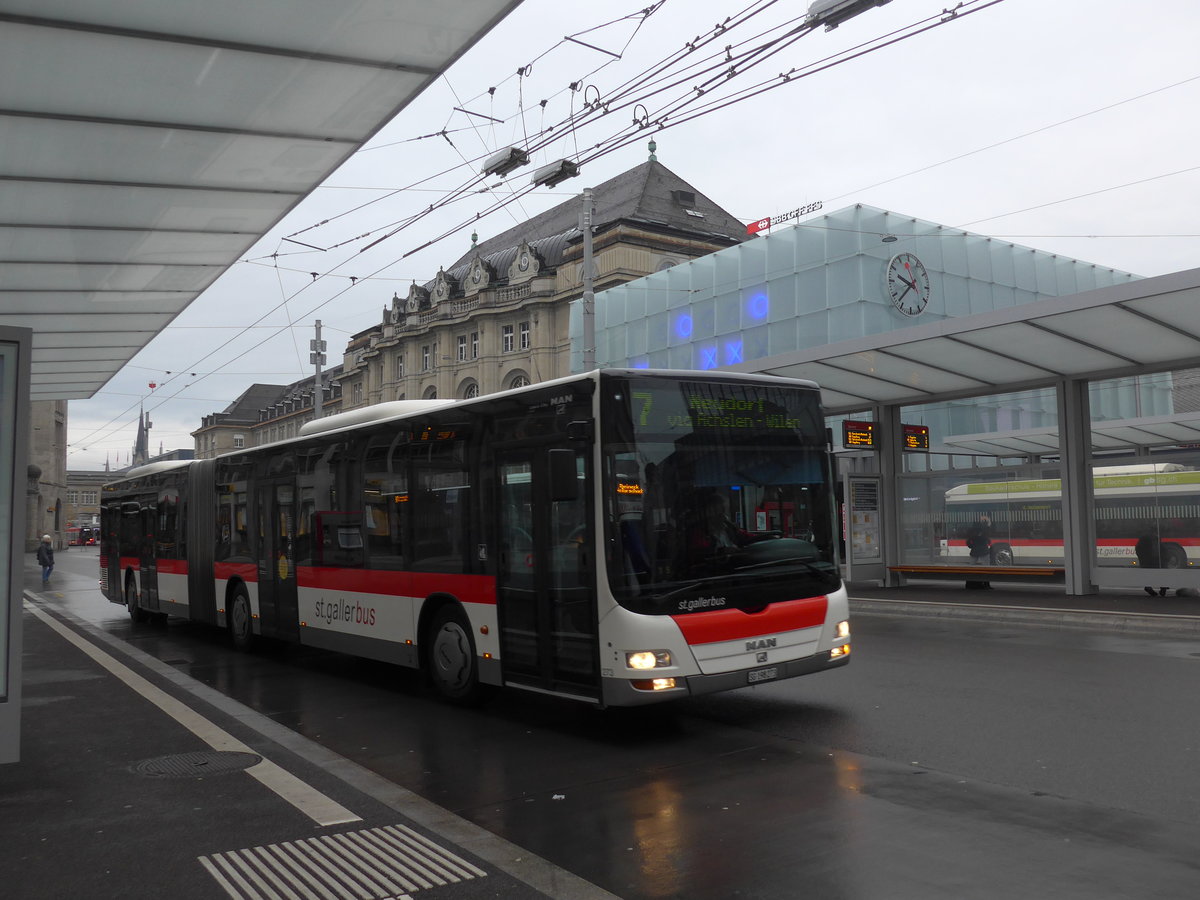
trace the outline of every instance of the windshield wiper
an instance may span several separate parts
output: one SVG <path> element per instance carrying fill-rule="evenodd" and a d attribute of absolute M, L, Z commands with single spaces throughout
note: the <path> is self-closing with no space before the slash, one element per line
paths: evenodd
<path fill-rule="evenodd" d="M 827 576 L 834 573 L 834 567 L 829 563 L 823 563 L 819 565 L 803 560 L 795 558 L 773 560 L 750 564 L 743 566 L 738 566 L 734 571 L 741 572 L 770 567 L 789 565 L 797 565 L 803 567 L 813 574 Z"/>

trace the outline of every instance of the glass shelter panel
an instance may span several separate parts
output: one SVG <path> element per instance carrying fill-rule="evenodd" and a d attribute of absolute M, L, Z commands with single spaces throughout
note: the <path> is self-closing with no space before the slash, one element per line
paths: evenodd
<path fill-rule="evenodd" d="M 1145 569 L 1187 569 L 1200 565 L 1200 452 L 1172 454 L 1170 462 L 1148 461 L 1159 457 L 1124 460 L 1115 465 L 1110 461 L 1092 468 L 1095 495 L 1094 526 L 1096 539 L 1095 560 L 1097 567 L 1139 567 Z"/>
<path fill-rule="evenodd" d="M 927 564 L 963 565 L 969 563 L 1004 566 L 1062 566 L 1064 553 L 1059 469 L 1056 465 L 904 475 L 900 480 L 901 562 L 908 565 Z"/>

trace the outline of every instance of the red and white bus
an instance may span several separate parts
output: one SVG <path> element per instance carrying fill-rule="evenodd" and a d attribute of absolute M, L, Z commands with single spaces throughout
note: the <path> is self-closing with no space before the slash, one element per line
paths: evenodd
<path fill-rule="evenodd" d="M 1149 533 L 1159 540 L 1163 568 L 1184 568 L 1200 564 L 1200 472 L 1172 463 L 1147 463 L 1093 468 L 1095 551 L 1098 564 L 1106 566 L 1137 566 L 1136 544 L 1141 537 Z M 942 553 L 946 556 L 964 558 L 969 554 L 963 537 L 981 513 L 991 518 L 992 560 L 996 565 L 1063 565 L 1064 555 L 1060 478 L 966 483 L 946 491 L 946 529 L 949 536 Z"/>
<path fill-rule="evenodd" d="M 504 685 L 607 705 L 632 705 L 783 679 L 842 665 L 851 651 L 847 597 L 839 575 L 830 458 L 817 387 L 810 382 L 730 373 L 605 370 L 467 400 L 386 403 L 311 422 L 293 439 L 204 460 L 148 464 L 105 488 L 102 507 L 101 581 L 108 599 L 127 606 L 135 623 L 149 615 L 179 616 L 229 629 L 235 646 L 246 649 L 261 636 L 422 668 L 444 698 L 466 702 L 485 686 Z M 702 506 L 723 513 L 721 540 L 702 540 Z"/>

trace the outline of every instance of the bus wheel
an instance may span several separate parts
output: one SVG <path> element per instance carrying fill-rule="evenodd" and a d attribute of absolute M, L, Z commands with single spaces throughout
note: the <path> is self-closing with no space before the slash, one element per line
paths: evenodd
<path fill-rule="evenodd" d="M 997 566 L 1012 566 L 1014 562 L 1014 558 L 1012 548 L 1006 545 L 1002 545 L 994 549 L 993 554 L 993 564 Z"/>
<path fill-rule="evenodd" d="M 233 645 L 237 650 L 246 652 L 252 649 L 254 640 L 250 602 L 244 587 L 239 586 L 235 590 L 229 608 L 229 626 Z"/>
<path fill-rule="evenodd" d="M 436 613 L 429 631 L 428 670 L 434 689 L 444 699 L 457 704 L 469 704 L 477 701 L 481 694 L 478 678 L 478 664 L 470 628 L 464 617 L 455 607 L 448 605 L 443 607 Z"/>
<path fill-rule="evenodd" d="M 125 596 L 126 606 L 132 623 L 139 624 L 146 620 L 146 612 L 138 606 L 137 593 L 134 582 L 131 578 L 126 581 Z"/>
<path fill-rule="evenodd" d="M 1180 545 L 1172 543 L 1165 543 L 1162 547 L 1162 567 L 1170 569 L 1178 569 L 1187 567 L 1187 558 L 1186 553 Z"/>

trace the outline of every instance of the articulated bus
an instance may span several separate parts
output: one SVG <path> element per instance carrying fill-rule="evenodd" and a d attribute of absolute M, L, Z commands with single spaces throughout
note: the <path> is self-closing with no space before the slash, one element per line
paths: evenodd
<path fill-rule="evenodd" d="M 228 629 L 238 649 L 268 637 L 420 668 L 438 693 L 452 702 L 470 702 L 492 686 L 509 686 L 608 706 L 633 705 L 779 680 L 843 665 L 850 655 L 848 605 L 838 566 L 831 459 L 817 388 L 810 382 L 733 373 L 603 370 L 467 400 L 389 402 L 309 422 L 297 438 L 204 460 L 150 464 L 105 487 L 102 506 L 101 584 L 107 598 L 127 607 L 133 621 L 174 615 Z M 720 512 L 717 539 L 701 534 Z"/>
<path fill-rule="evenodd" d="M 1148 533 L 1158 537 L 1163 568 L 1183 568 L 1200 564 L 1200 472 L 1172 463 L 1150 463 L 1093 468 L 1093 479 L 1097 562 L 1109 566 L 1136 566 L 1136 543 Z M 946 492 L 947 556 L 965 558 L 968 554 L 963 536 L 981 513 L 991 518 L 993 562 L 998 565 L 1063 565 L 1064 556 L 1060 478 L 958 484 Z"/>

